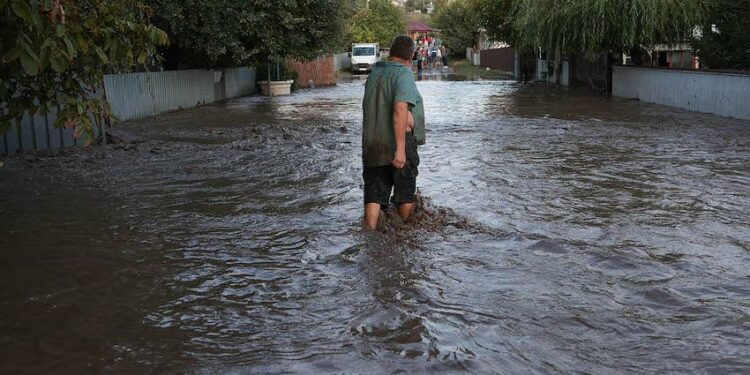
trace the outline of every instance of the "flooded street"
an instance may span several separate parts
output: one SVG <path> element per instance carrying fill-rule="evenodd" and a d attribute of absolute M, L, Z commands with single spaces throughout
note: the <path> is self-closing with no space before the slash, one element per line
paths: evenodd
<path fill-rule="evenodd" d="M 391 220 L 380 233 L 362 232 L 362 187 L 360 150 L 363 82 L 355 79 L 332 88 L 299 91 L 287 98 L 248 97 L 119 126 L 132 142 L 64 152 L 62 156 L 19 156 L 8 159 L 0 170 L 0 224 L 3 234 L 0 256 L 0 363 L 1 373 L 193 373 L 206 374 L 357 373 L 646 374 L 657 373 L 742 374 L 750 368 L 750 123 L 636 102 L 605 98 L 578 91 L 504 81 L 426 80 L 418 83 L 427 109 L 427 144 L 420 148 L 421 162 L 418 186 L 425 200 L 418 222 L 404 225 Z"/>

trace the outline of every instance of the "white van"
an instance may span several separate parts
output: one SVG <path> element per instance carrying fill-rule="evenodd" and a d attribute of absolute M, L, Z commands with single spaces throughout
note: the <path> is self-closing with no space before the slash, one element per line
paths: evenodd
<path fill-rule="evenodd" d="M 356 43 L 352 45 L 352 51 L 350 54 L 352 72 L 368 72 L 372 70 L 373 65 L 379 61 L 380 55 L 378 44 L 366 43 Z"/>

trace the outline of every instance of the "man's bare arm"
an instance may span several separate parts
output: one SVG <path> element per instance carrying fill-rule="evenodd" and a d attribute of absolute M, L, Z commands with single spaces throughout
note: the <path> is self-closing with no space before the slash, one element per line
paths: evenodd
<path fill-rule="evenodd" d="M 405 143 L 405 135 L 408 124 L 408 114 L 409 116 L 408 103 L 399 101 L 394 103 L 393 112 L 393 123 L 396 145 L 396 150 L 392 164 L 395 168 L 399 169 L 403 168 L 406 162 Z"/>

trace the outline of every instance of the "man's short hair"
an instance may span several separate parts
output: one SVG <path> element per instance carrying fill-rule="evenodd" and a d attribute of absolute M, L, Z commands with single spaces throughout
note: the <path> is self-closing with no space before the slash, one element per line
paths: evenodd
<path fill-rule="evenodd" d="M 414 52 L 414 43 L 411 38 L 405 35 L 401 35 L 394 38 L 390 50 L 390 56 L 398 57 L 404 60 L 411 60 L 413 56 Z"/>

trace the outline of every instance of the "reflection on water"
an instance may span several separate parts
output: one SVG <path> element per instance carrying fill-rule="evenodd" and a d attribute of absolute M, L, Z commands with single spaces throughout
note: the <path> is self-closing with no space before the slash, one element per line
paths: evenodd
<path fill-rule="evenodd" d="M 122 127 L 142 139 L 133 148 L 112 146 L 74 152 L 55 158 L 11 159 L 0 171 L 0 224 L 5 232 L 0 261 L 2 346 L 0 368 L 6 373 L 29 372 L 383 373 L 456 372 L 489 373 L 744 373 L 750 371 L 747 349 L 750 326 L 750 229 L 750 123 L 595 96 L 583 92 L 507 82 L 459 81 L 460 77 L 434 75 L 420 82 L 429 122 L 419 182 L 422 196 L 428 197 L 417 222 L 403 225 L 386 219 L 381 233 L 361 232 L 360 105 L 364 81 L 352 80 L 334 88 L 304 91 L 281 98 L 250 97 L 134 123 Z"/>

